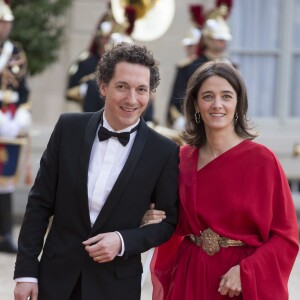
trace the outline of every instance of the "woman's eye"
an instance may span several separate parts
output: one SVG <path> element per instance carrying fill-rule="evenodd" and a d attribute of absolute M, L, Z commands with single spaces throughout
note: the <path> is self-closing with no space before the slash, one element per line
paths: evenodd
<path fill-rule="evenodd" d="M 225 99 L 231 99 L 232 98 L 231 95 L 227 94 L 226 94 L 222 97 Z"/>
<path fill-rule="evenodd" d="M 207 95 L 203 96 L 203 99 L 206 100 L 211 100 L 212 98 L 212 96 L 210 95 Z"/>

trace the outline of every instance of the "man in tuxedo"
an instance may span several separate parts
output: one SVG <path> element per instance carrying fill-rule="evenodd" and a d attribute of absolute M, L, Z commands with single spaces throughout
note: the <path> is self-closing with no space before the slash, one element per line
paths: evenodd
<path fill-rule="evenodd" d="M 159 84 L 160 76 L 156 61 L 150 51 L 144 46 L 125 43 L 120 43 L 103 55 L 97 67 L 97 78 L 100 92 L 105 99 L 104 110 L 93 113 L 75 113 L 63 114 L 58 120 L 42 158 L 35 182 L 30 192 L 18 243 L 19 248 L 16 262 L 14 278 L 17 282 L 14 293 L 16 300 L 27 299 L 58 300 L 81 299 L 86 300 L 115 299 L 140 300 L 142 267 L 141 253 L 168 240 L 173 233 L 177 220 L 178 180 L 178 145 L 149 128 L 141 117 L 151 95 Z M 140 227 L 142 217 L 152 201 L 156 202 L 156 208 L 166 211 L 166 217 L 161 223 Z M 53 217 L 51 225 L 48 229 L 50 217 Z"/>

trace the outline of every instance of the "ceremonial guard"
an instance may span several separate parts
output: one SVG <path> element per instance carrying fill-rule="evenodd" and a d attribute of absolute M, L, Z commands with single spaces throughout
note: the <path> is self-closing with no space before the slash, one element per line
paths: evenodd
<path fill-rule="evenodd" d="M 12 197 L 18 177 L 18 167 L 22 146 L 26 141 L 31 123 L 31 117 L 28 100 L 29 92 L 26 84 L 27 62 L 25 53 L 20 45 L 11 41 L 8 39 L 14 18 L 13 14 L 9 6 L 2 0 L 0 0 L 0 98 L 0 252 L 16 253 L 17 249 L 12 240 Z"/>
<path fill-rule="evenodd" d="M 184 60 L 177 64 L 175 79 L 172 89 L 167 112 L 167 118 L 169 126 L 180 131 L 184 129 L 184 119 L 182 113 L 182 105 L 188 81 L 196 69 L 204 63 L 210 60 L 222 58 L 222 59 L 226 59 L 226 52 L 228 43 L 232 38 L 229 27 L 226 22 L 226 16 L 228 15 L 229 7 L 223 4 L 222 4 L 205 15 L 201 15 L 198 17 L 193 16 L 195 28 L 201 29 L 201 37 L 198 43 L 197 55 Z M 193 15 L 192 5 L 191 7 L 191 14 Z"/>
<path fill-rule="evenodd" d="M 76 102 L 80 105 L 83 112 L 94 112 L 104 108 L 104 99 L 99 93 L 95 77 L 96 69 L 97 64 L 101 56 L 106 50 L 110 49 L 113 45 L 123 41 L 132 43 L 133 41 L 128 34 L 124 34 L 124 27 L 116 22 L 112 12 L 110 3 L 109 2 L 107 11 L 103 15 L 98 22 L 97 26 L 90 45 L 87 50 L 82 51 L 71 65 L 68 72 L 66 94 L 65 96 L 67 100 Z M 153 121 L 154 109 L 152 98 L 148 106 L 143 115 L 144 121 Z"/>
<path fill-rule="evenodd" d="M 111 34 L 113 29 L 113 25 L 111 17 L 109 13 L 106 13 L 100 20 L 98 24 L 89 49 L 80 53 L 78 57 L 69 69 L 68 80 L 66 94 L 67 100 L 78 102 L 81 105 L 84 112 L 94 112 L 100 110 L 104 105 L 104 99 L 100 96 L 95 79 L 95 73 L 97 64 L 101 56 L 106 49 L 106 45 L 109 43 Z"/>

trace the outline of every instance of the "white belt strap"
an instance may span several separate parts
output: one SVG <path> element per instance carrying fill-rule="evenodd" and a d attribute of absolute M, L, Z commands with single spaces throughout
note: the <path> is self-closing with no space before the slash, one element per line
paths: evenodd
<path fill-rule="evenodd" d="M 0 55 L 0 72 L 2 72 L 2 71 L 8 62 L 11 57 L 13 50 L 14 46 L 13 46 L 12 42 L 11 42 L 7 40 L 4 44 Z"/>

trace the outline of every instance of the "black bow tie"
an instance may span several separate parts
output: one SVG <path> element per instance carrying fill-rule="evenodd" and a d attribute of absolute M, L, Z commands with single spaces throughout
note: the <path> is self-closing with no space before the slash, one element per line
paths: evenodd
<path fill-rule="evenodd" d="M 130 134 L 138 129 L 139 124 L 136 126 L 128 132 L 123 132 L 119 133 L 110 131 L 104 127 L 102 126 L 99 128 L 98 135 L 100 142 L 103 141 L 104 141 L 112 137 L 116 137 L 123 146 L 126 146 L 128 143 L 130 139 Z"/>

